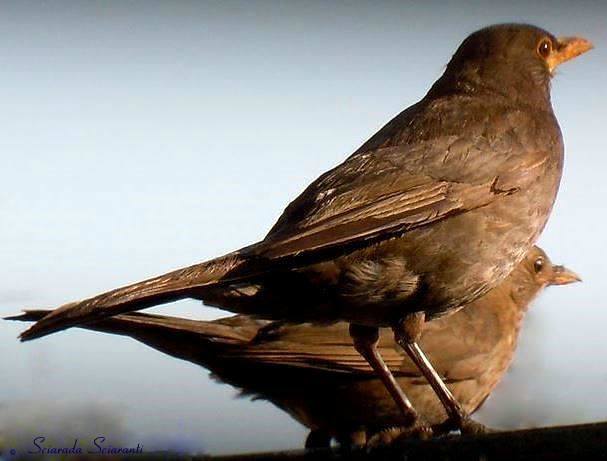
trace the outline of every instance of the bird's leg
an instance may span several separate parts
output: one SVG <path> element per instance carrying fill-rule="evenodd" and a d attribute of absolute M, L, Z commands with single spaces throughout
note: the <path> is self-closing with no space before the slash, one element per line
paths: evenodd
<path fill-rule="evenodd" d="M 431 435 L 431 430 L 428 425 L 422 424 L 418 414 L 398 384 L 378 351 L 377 346 L 379 339 L 379 328 L 350 324 L 350 334 L 353 340 L 354 347 L 369 364 L 380 379 L 403 414 L 405 421 L 405 425 L 415 426 L 414 430 L 421 437 L 426 437 Z"/>
<path fill-rule="evenodd" d="M 319 430 L 311 430 L 306 439 L 305 444 L 305 449 L 317 449 L 330 448 L 332 436 L 325 431 L 317 429 Z"/>
<path fill-rule="evenodd" d="M 436 371 L 418 344 L 418 341 L 421 335 L 425 321 L 425 314 L 422 312 L 417 312 L 407 316 L 393 327 L 396 342 L 400 345 L 424 376 L 438 397 L 446 411 L 448 416 L 448 422 L 463 433 L 480 433 L 487 432 L 487 428 L 481 424 L 473 421 L 465 410 L 453 395 L 442 379 Z"/>

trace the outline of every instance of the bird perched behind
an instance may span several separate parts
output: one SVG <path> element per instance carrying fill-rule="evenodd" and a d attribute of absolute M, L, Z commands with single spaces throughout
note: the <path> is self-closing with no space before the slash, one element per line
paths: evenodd
<path fill-rule="evenodd" d="M 142 314 L 121 315 L 85 326 L 90 329 L 129 336 L 170 355 L 202 365 L 210 370 L 221 380 L 273 402 L 311 430 L 307 446 L 327 445 L 333 436 L 343 444 L 365 443 L 366 437 L 375 434 L 379 438 L 395 436 L 403 422 L 402 415 L 380 381 L 372 376 L 372 370 L 352 347 L 347 324 L 339 323 L 326 327 L 307 324 L 285 326 L 259 338 L 259 331 L 269 323 L 242 315 L 209 322 Z M 451 316 L 441 318 L 429 324 L 419 341 L 441 376 L 447 379 L 449 388 L 467 411 L 472 412 L 478 408 L 501 379 L 512 360 L 521 323 L 529 303 L 546 286 L 567 284 L 579 280 L 576 274 L 561 266 L 555 266 L 541 249 L 534 247 L 502 284 Z M 400 385 L 411 399 L 415 407 L 430 424 L 437 425 L 446 422 L 447 416 L 437 397 L 411 361 L 405 357 L 387 330 L 382 330 L 378 347 Z M 49 311 L 32 311 L 12 319 L 36 321 Z"/>
<path fill-rule="evenodd" d="M 563 161 L 563 141 L 550 101 L 550 79 L 556 66 L 592 48 L 588 41 L 580 38 L 557 38 L 543 29 L 528 25 L 507 24 L 488 27 L 470 35 L 458 48 L 444 72 L 422 100 L 400 113 L 342 163 L 317 179 L 289 205 L 263 241 L 218 258 L 61 307 L 45 317 L 20 336 L 24 341 L 83 323 L 188 297 L 228 310 L 286 322 L 349 322 L 354 345 L 376 372 L 409 420 L 418 420 L 416 412 L 377 352 L 378 327 L 391 326 L 398 342 L 425 375 L 458 425 L 465 429 L 470 421 L 436 374 L 416 342 L 427 319 L 436 318 L 476 299 L 501 282 L 522 259 L 546 224 L 559 186 Z M 419 433 L 428 433 L 428 426 L 419 420 Z"/>

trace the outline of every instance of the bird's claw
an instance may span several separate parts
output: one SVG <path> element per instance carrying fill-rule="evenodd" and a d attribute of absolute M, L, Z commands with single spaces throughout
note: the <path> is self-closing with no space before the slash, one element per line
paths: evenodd
<path fill-rule="evenodd" d="M 412 425 L 404 426 L 394 426 L 383 429 L 370 437 L 367 443 L 367 448 L 373 448 L 390 445 L 398 441 L 414 439 L 419 440 L 427 440 L 433 437 L 433 430 L 426 422 L 417 420 L 417 422 Z"/>
<path fill-rule="evenodd" d="M 462 435 L 475 435 L 491 433 L 496 431 L 476 421 L 469 417 L 462 420 L 459 426 L 460 431 Z"/>
<path fill-rule="evenodd" d="M 474 420 L 468 416 L 456 419 L 450 419 L 434 427 L 435 434 L 440 435 L 445 435 L 452 431 L 458 431 L 463 435 L 476 435 L 496 432 L 496 431 Z"/>

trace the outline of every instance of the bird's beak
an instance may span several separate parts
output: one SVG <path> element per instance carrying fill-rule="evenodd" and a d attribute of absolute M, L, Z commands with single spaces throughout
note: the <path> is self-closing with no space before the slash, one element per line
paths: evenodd
<path fill-rule="evenodd" d="M 564 285 L 583 281 L 576 273 L 561 265 L 553 266 L 553 276 L 550 281 L 550 285 Z"/>
<path fill-rule="evenodd" d="M 551 72 L 555 70 L 557 66 L 578 56 L 590 50 L 595 46 L 588 40 L 580 37 L 559 37 L 557 40 L 557 46 L 546 60 L 549 68 Z"/>

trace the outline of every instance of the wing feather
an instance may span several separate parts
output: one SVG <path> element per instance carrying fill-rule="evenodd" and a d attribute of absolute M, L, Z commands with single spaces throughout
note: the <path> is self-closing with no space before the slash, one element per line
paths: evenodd
<path fill-rule="evenodd" d="M 446 181 L 429 181 L 411 189 L 382 195 L 362 198 L 359 203 L 344 211 L 300 227 L 296 227 L 289 233 L 269 237 L 253 249 L 253 254 L 273 260 L 285 258 L 322 258 L 321 254 L 330 254 L 332 250 L 355 249 L 378 241 L 395 237 L 415 228 L 427 225 L 452 215 L 461 213 L 487 205 L 497 197 L 511 192 L 494 189 L 497 178 L 492 178 L 489 182 L 478 184 L 462 184 Z"/>

